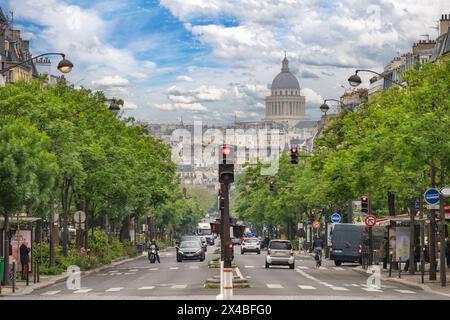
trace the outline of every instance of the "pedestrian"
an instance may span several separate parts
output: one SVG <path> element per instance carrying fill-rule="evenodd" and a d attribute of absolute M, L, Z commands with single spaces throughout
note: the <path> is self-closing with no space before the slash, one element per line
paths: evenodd
<path fill-rule="evenodd" d="M 446 256 L 447 264 L 447 268 L 450 268 L 450 241 L 449 237 L 446 237 Z"/>
<path fill-rule="evenodd" d="M 380 250 L 380 259 L 382 260 L 383 264 L 383 269 L 387 269 L 388 258 L 389 252 L 389 241 L 387 236 L 385 236 L 381 243 Z"/>
<path fill-rule="evenodd" d="M 29 265 L 28 267 L 29 261 L 29 254 L 30 250 L 28 247 L 28 243 L 25 239 L 20 247 L 20 258 L 22 270 L 21 268 L 21 275 L 23 281 L 24 279 L 25 281 L 27 272 L 29 269 Z"/>

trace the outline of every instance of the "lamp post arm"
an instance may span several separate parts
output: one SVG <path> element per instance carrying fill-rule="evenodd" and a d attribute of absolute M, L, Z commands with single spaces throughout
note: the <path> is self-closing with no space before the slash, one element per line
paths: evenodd
<path fill-rule="evenodd" d="M 351 109 L 345 104 L 341 101 L 336 99 L 327 99 L 326 98 L 325 103 L 328 101 L 331 101 L 338 102 L 343 108 L 351 111 Z"/>
<path fill-rule="evenodd" d="M 17 67 L 27 63 L 44 56 L 53 55 L 59 55 L 63 57 L 63 59 L 65 58 L 65 54 L 61 53 L 44 53 L 46 54 L 42 54 L 35 57 L 33 57 L 27 60 L 17 64 L 9 67 L 2 70 L 0 70 L 0 74 L 3 75 L 7 72 Z"/>
<path fill-rule="evenodd" d="M 406 88 L 406 86 L 401 83 L 398 82 L 388 78 L 377 72 L 370 70 L 363 69 L 360 69 L 356 70 L 356 74 L 360 73 L 358 72 L 367 72 L 375 74 L 383 78 L 384 79 L 389 81 L 392 82 L 392 83 L 400 86 Z"/>

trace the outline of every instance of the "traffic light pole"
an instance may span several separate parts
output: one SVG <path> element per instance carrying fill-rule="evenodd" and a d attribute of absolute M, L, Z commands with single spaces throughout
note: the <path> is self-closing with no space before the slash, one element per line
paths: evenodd
<path fill-rule="evenodd" d="M 373 251 L 374 253 L 373 246 L 373 227 L 370 227 L 369 230 L 369 265 L 373 265 Z M 368 194 L 368 211 L 371 216 L 372 214 L 372 205 L 371 196 L 372 195 Z"/>
<path fill-rule="evenodd" d="M 223 208 L 221 212 L 221 247 L 223 266 L 223 272 L 222 276 L 223 280 L 223 300 L 231 300 L 233 297 L 233 280 L 232 257 L 232 249 L 228 248 L 231 242 L 230 235 L 230 224 L 229 201 L 229 184 L 221 183 L 221 191 L 224 203 Z"/>

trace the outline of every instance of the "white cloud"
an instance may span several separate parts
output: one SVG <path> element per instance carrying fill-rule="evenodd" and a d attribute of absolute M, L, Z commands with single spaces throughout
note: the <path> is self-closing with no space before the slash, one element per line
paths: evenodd
<path fill-rule="evenodd" d="M 301 90 L 301 94 L 305 96 L 307 104 L 322 104 L 324 100 L 322 97 L 313 90 L 308 88 L 304 88 Z"/>
<path fill-rule="evenodd" d="M 133 110 L 138 109 L 138 107 L 134 102 L 130 101 L 124 101 L 124 106 L 122 107 L 126 110 Z"/>
<path fill-rule="evenodd" d="M 128 79 L 123 78 L 117 75 L 115 76 L 106 76 L 101 79 L 92 81 L 91 84 L 94 88 L 100 88 L 119 87 L 125 87 L 129 85 L 129 83 Z"/>
<path fill-rule="evenodd" d="M 190 111 L 203 112 L 208 110 L 207 107 L 206 107 L 199 103 L 176 103 L 174 104 L 156 104 L 154 105 L 157 109 L 165 111 L 172 111 L 179 110 Z"/>
<path fill-rule="evenodd" d="M 166 90 L 169 100 L 175 102 L 191 103 L 194 102 L 214 102 L 221 101 L 225 98 L 226 90 L 212 86 L 203 85 L 195 89 L 186 89 L 179 87 L 173 86 Z"/>
<path fill-rule="evenodd" d="M 177 82 L 178 81 L 185 82 L 193 82 L 193 79 L 191 77 L 187 76 L 180 76 L 176 77 Z"/>

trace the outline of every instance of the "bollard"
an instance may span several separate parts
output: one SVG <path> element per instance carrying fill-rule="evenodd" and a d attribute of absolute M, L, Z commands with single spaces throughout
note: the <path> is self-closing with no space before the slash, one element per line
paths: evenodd
<path fill-rule="evenodd" d="M 389 260 L 390 258 L 389 265 L 389 277 L 392 277 L 392 262 L 393 262 L 392 260 L 393 256 L 391 251 L 390 256 Z"/>
<path fill-rule="evenodd" d="M 398 268 L 399 272 L 398 278 L 400 279 L 401 277 L 401 273 L 402 267 L 401 266 L 402 260 L 400 256 L 399 260 L 399 264 Z"/>

